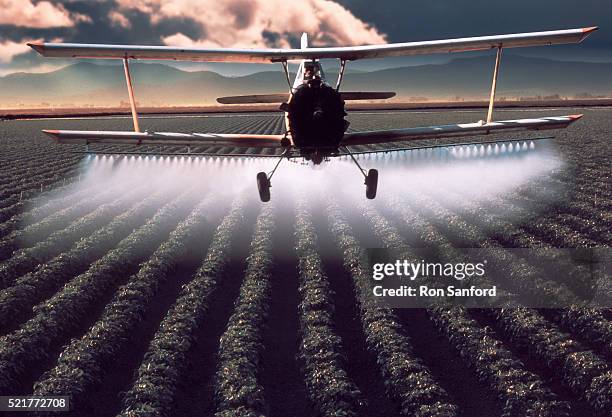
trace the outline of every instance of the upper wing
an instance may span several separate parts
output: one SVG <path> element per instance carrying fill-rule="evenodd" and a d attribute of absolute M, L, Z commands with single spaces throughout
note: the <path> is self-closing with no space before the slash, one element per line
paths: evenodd
<path fill-rule="evenodd" d="M 354 132 L 345 134 L 341 142 L 342 146 L 377 144 L 416 140 L 491 134 L 506 131 L 533 130 L 543 130 L 565 128 L 583 116 L 581 115 L 570 115 L 568 116 L 548 117 L 532 119 L 524 119 L 501 121 L 486 123 L 477 122 L 477 123 L 456 124 L 387 130 Z"/>
<path fill-rule="evenodd" d="M 49 130 L 42 131 L 60 143 L 77 144 L 93 144 L 98 143 L 124 145 L 156 145 L 189 146 L 214 145 L 244 147 L 267 148 L 280 147 L 283 135 L 236 134 L 189 133 L 157 132 L 102 131 Z"/>
<path fill-rule="evenodd" d="M 262 63 L 279 62 L 291 60 L 333 58 L 348 60 L 439 53 L 485 50 L 498 47 L 508 48 L 573 43 L 579 43 L 598 27 L 590 27 L 575 29 L 475 37 L 441 40 L 347 47 L 331 47 L 296 49 L 271 49 L 203 48 L 161 46 L 144 46 L 66 43 L 27 43 L 43 56 L 51 57 L 123 59 L 123 58 L 140 59 L 199 61 L 218 62 L 241 62 Z"/>

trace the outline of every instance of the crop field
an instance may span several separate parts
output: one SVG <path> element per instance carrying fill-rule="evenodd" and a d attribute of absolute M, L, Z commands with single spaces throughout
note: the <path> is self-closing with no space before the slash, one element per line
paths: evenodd
<path fill-rule="evenodd" d="M 254 158 L 99 156 L 72 153 L 83 147 L 56 145 L 39 132 L 44 129 L 130 130 L 132 120 L 126 117 L 0 121 L 0 395 L 66 395 L 72 401 L 69 416 L 283 417 L 510 416 L 612 416 L 612 309 L 579 307 L 540 309 L 522 307 L 498 309 L 452 307 L 390 308 L 373 302 L 369 295 L 371 275 L 365 255 L 367 248 L 397 248 L 409 259 L 419 259 L 429 249 L 452 263 L 459 248 L 487 248 L 496 267 L 512 275 L 517 293 L 568 300 L 586 285 L 581 279 L 550 282 L 535 261 L 509 257 L 503 248 L 532 248 L 549 257 L 556 256 L 552 248 L 597 248 L 607 255 L 612 241 L 612 112 L 611 108 L 498 110 L 497 119 L 585 113 L 585 117 L 550 140 L 532 140 L 543 132 L 496 137 L 520 142 L 432 149 L 358 157 L 364 167 L 380 169 L 378 199 L 366 200 L 362 176 L 349 159 L 333 160 L 316 167 L 285 160 L 272 178 L 272 202 L 259 203 L 255 179 L 257 171 L 270 171 L 276 160 L 256 157 L 254 150 L 222 147 L 191 149 L 206 152 L 253 154 Z M 141 128 L 160 131 L 280 133 L 284 123 L 280 113 L 150 116 L 141 119 Z M 482 111 L 398 111 L 351 113 L 351 129 L 366 130 L 472 121 L 483 118 Z M 118 147 L 97 145 L 92 150 L 111 152 Z M 568 260 L 554 258 L 561 269 Z M 186 149 L 172 148 L 167 152 L 182 153 Z"/>

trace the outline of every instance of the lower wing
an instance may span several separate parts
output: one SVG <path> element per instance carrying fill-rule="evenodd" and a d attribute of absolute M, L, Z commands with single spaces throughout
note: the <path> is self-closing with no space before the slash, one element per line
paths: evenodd
<path fill-rule="evenodd" d="M 43 132 L 50 136 L 59 143 L 76 144 L 94 144 L 98 143 L 105 144 L 128 145 L 160 145 L 183 146 L 213 145 L 242 147 L 271 148 L 280 147 L 284 135 L 238 134 L 189 133 L 157 132 L 102 131 L 51 130 L 43 130 Z"/>
<path fill-rule="evenodd" d="M 263 148 L 282 148 L 283 135 L 238 134 L 189 133 L 155 132 L 103 131 L 49 130 L 42 131 L 60 143 L 80 144 L 148 145 L 193 146 L 212 145 Z M 544 130 L 565 128 L 583 116 L 581 115 L 562 116 L 511 120 L 488 123 L 479 122 L 471 123 L 372 131 L 353 132 L 345 134 L 340 144 L 342 146 L 381 144 L 416 140 L 459 137 L 490 134 L 509 131 Z"/>
<path fill-rule="evenodd" d="M 502 121 L 487 123 L 482 122 L 410 128 L 387 130 L 352 132 L 345 134 L 341 142 L 341 146 L 380 144 L 416 140 L 459 137 L 475 135 L 484 135 L 509 131 L 540 130 L 544 130 L 565 128 L 583 116 L 581 115 L 570 115 L 566 116 L 548 117 L 530 119 L 522 119 Z"/>

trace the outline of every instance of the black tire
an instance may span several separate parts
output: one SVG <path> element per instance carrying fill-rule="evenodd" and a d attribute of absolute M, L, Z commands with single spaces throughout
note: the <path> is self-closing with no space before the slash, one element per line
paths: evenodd
<path fill-rule="evenodd" d="M 366 195 L 367 199 L 374 199 L 376 196 L 378 180 L 378 171 L 375 169 L 370 169 L 367 174 L 365 182 L 366 188 Z"/>
<path fill-rule="evenodd" d="M 270 189 L 271 185 L 266 173 L 264 172 L 259 172 L 257 175 L 257 185 L 260 198 L 262 202 L 270 202 Z"/>

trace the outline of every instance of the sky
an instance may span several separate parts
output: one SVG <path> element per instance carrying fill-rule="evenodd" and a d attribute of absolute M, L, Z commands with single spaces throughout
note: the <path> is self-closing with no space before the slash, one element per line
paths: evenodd
<path fill-rule="evenodd" d="M 309 32 L 311 46 L 374 44 L 571 28 L 597 26 L 602 28 L 579 46 L 574 45 L 524 49 L 519 53 L 528 56 L 539 56 L 558 60 L 612 62 L 612 0 L 379 0 L 374 3 L 370 0 L 302 0 L 296 1 L 272 0 L 0 0 L 0 76 L 16 71 L 45 72 L 67 65 L 67 61 L 41 58 L 24 44 L 33 41 L 202 46 L 207 47 L 298 47 L 301 31 Z M 377 68 L 449 60 L 448 56 L 403 58 L 375 64 Z M 197 69 L 212 68 L 198 64 Z"/>

